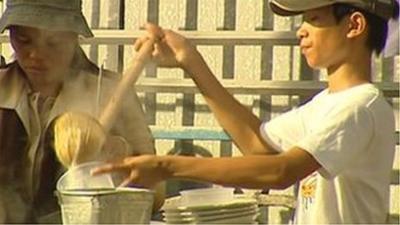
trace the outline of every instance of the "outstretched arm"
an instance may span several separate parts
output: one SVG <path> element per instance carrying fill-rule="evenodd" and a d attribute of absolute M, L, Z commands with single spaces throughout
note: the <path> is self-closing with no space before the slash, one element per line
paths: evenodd
<path fill-rule="evenodd" d="M 114 171 L 128 173 L 129 175 L 122 185 L 130 183 L 135 183 L 148 187 L 152 187 L 161 181 L 171 178 L 190 179 L 230 186 L 246 188 L 269 188 L 282 189 L 288 187 L 298 181 L 320 168 L 320 164 L 306 151 L 297 147 L 292 148 L 292 149 L 281 154 L 271 155 L 256 155 L 240 157 L 226 158 L 205 158 L 178 156 L 160 156 L 146 155 L 135 157 L 126 158 L 121 162 L 112 163 L 99 168 L 93 172 L 96 174 Z"/>
<path fill-rule="evenodd" d="M 158 41 L 155 45 L 155 50 L 152 55 L 158 62 L 159 66 L 170 67 L 179 67 L 185 70 L 193 79 L 219 123 L 229 134 L 235 143 L 244 155 L 255 154 L 274 154 L 277 152 L 263 140 L 259 131 L 261 123 L 260 119 L 255 116 L 251 111 L 236 100 L 220 83 L 213 74 L 206 63 L 203 58 L 194 46 L 189 43 L 189 41 L 182 36 L 170 30 L 164 30 L 154 25 L 148 24 L 147 29 L 151 37 L 157 36 Z M 137 41 L 135 45 L 137 51 L 148 38 L 144 37 Z"/>

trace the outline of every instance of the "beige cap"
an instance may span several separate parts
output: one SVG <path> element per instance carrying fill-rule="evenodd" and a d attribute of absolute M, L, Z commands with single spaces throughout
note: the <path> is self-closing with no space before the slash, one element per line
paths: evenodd
<path fill-rule="evenodd" d="M 9 27 L 15 25 L 26 26 L 59 31 L 71 31 L 86 37 L 94 37 L 82 13 L 82 0 L 7 0 L 6 9 L 0 19 L 0 32 L 2 32 Z"/>

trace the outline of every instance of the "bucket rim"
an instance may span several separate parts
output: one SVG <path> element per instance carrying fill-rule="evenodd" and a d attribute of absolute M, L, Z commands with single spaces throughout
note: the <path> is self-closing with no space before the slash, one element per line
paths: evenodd
<path fill-rule="evenodd" d="M 60 195 L 58 194 L 64 195 L 85 196 L 102 195 L 106 195 L 118 193 L 141 193 L 154 194 L 154 191 L 150 189 L 141 188 L 133 187 L 118 187 L 116 188 L 104 188 L 84 189 L 78 189 L 56 190 L 56 195 Z"/>

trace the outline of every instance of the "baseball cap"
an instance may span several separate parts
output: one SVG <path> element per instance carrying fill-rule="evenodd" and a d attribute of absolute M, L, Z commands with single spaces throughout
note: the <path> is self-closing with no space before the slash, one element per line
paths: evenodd
<path fill-rule="evenodd" d="M 392 18 L 397 17 L 395 8 L 397 3 L 393 0 L 269 0 L 269 4 L 272 11 L 277 14 L 283 16 L 290 16 L 300 14 L 305 11 L 322 7 L 332 5 L 338 3 L 348 4 L 359 8 L 383 18 L 387 20 Z"/>

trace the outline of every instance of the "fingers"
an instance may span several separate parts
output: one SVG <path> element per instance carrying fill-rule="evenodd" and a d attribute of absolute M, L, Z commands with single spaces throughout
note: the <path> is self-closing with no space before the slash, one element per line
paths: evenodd
<path fill-rule="evenodd" d="M 130 171 L 128 176 L 126 176 L 122 182 L 117 186 L 120 187 L 131 186 L 128 184 L 130 184 L 135 181 L 136 177 L 131 170 L 134 168 L 129 163 L 131 159 L 130 158 L 126 158 L 121 161 L 105 164 L 101 166 L 95 168 L 90 171 L 91 175 L 94 176 L 99 175 L 105 173 L 117 172 L 122 173 L 128 171 Z"/>
<path fill-rule="evenodd" d="M 134 46 L 135 51 L 139 51 L 143 44 L 145 42 L 149 39 L 148 38 L 149 37 L 145 36 L 139 38 L 135 41 Z"/>
<path fill-rule="evenodd" d="M 143 36 L 145 37 L 138 38 L 134 45 L 134 47 L 135 51 L 139 53 L 139 55 L 143 55 L 144 59 L 145 58 L 150 55 L 152 56 L 155 55 L 159 54 L 159 51 L 155 51 L 155 46 L 156 44 L 161 42 L 161 36 L 158 34 L 156 35 L 152 33 L 149 33 L 148 36 Z M 138 57 L 140 56 L 135 56 Z"/>
<path fill-rule="evenodd" d="M 119 187 L 123 187 L 130 186 L 128 185 L 132 182 L 130 176 L 129 176 L 123 180 L 119 186 Z"/>
<path fill-rule="evenodd" d="M 158 61 L 160 56 L 163 55 L 163 49 L 160 45 L 160 43 L 155 43 L 154 48 L 154 52 L 153 50 L 152 56 L 154 60 Z"/>
<path fill-rule="evenodd" d="M 162 40 L 165 36 L 164 32 L 162 28 L 154 24 L 150 23 L 146 23 L 144 26 L 147 32 L 147 34 L 137 39 L 134 45 L 134 49 L 137 51 L 142 47 L 145 42 L 149 40 L 153 40 L 156 43 L 158 43 L 162 41 Z"/>
<path fill-rule="evenodd" d="M 148 33 L 149 37 L 150 38 L 151 38 L 157 42 L 161 41 L 162 40 L 164 36 L 164 32 L 162 28 L 154 24 L 150 23 L 146 23 L 145 26 L 146 29 Z"/>
<path fill-rule="evenodd" d="M 124 163 L 120 163 L 121 162 L 117 163 L 111 163 L 100 166 L 95 168 L 90 171 L 91 173 L 91 175 L 96 175 L 113 172 L 124 170 L 124 171 L 130 168 L 129 167 L 129 166 Z"/>

